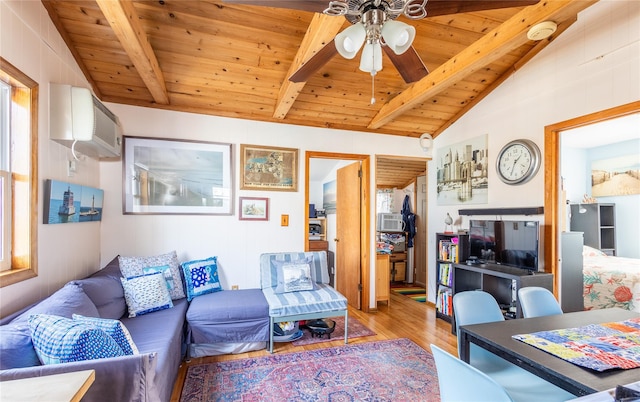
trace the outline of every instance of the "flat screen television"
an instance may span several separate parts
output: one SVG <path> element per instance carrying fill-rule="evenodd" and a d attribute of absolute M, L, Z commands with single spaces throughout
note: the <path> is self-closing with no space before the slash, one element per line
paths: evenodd
<path fill-rule="evenodd" d="M 470 237 L 470 257 L 479 261 L 504 265 L 534 271 L 538 271 L 539 241 L 539 223 L 535 221 L 515 220 L 471 220 L 469 233 Z"/>

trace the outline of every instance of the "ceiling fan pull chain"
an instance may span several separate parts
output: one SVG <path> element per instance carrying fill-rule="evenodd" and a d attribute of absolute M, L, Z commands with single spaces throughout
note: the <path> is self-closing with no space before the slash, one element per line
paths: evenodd
<path fill-rule="evenodd" d="M 375 104 L 376 101 L 375 96 L 375 74 L 372 73 L 371 75 L 372 79 L 372 92 L 371 103 L 372 105 Z"/>

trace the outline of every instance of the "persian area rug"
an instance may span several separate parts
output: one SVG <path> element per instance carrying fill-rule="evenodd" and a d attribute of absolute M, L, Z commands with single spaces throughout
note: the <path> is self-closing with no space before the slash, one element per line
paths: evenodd
<path fill-rule="evenodd" d="M 426 302 L 426 289 L 421 287 L 412 287 L 403 286 L 399 287 L 391 287 L 391 290 L 396 293 L 403 295 L 412 299 L 419 302 L 424 303 Z"/>
<path fill-rule="evenodd" d="M 180 400 L 184 402 L 219 401 L 415 401 L 440 401 L 436 369 L 432 355 L 408 339 L 395 339 L 301 352 L 275 354 L 262 357 L 195 365 L 188 368 Z"/>
<path fill-rule="evenodd" d="M 337 339 L 344 339 L 344 317 L 332 317 L 331 320 L 335 321 L 335 328 L 329 339 L 326 335 L 319 337 L 313 337 L 311 331 L 306 328 L 302 329 L 304 335 L 299 339 L 291 343 L 295 346 L 301 346 L 321 342 L 333 341 Z M 353 317 L 348 317 L 348 339 L 376 335 L 376 333 L 364 325 L 359 321 Z"/>
<path fill-rule="evenodd" d="M 530 334 L 513 335 L 513 338 L 524 342 L 574 364 L 601 372 L 610 369 L 630 369 L 640 367 L 640 318 L 633 318 L 625 321 L 599 324 L 593 324 L 581 327 L 537 332 Z"/>

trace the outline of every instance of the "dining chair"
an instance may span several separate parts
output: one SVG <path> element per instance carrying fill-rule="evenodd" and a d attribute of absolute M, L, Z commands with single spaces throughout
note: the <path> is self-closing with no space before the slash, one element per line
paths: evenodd
<path fill-rule="evenodd" d="M 501 385 L 481 371 L 459 359 L 440 348 L 435 345 L 431 344 L 431 351 L 435 361 L 441 400 L 443 402 L 475 401 L 502 402 L 513 402 L 513 400 Z"/>
<path fill-rule="evenodd" d="M 481 347 L 471 343 L 469 353 L 471 366 L 485 374 L 505 388 L 514 401 L 564 401 L 576 398 L 572 394 L 527 371 L 516 365 L 509 362 Z M 473 290 L 455 293 L 453 299 L 453 307 L 457 334 L 459 334 L 459 326 L 504 321 L 505 319 L 497 302 L 491 294 L 480 290 Z M 458 352 L 459 356 L 462 347 L 460 337 L 458 337 Z"/>
<path fill-rule="evenodd" d="M 518 292 L 518 299 L 522 309 L 523 317 L 525 318 L 563 314 L 563 312 L 559 304 L 555 298 L 552 292 L 545 288 L 532 286 L 520 288 Z"/>

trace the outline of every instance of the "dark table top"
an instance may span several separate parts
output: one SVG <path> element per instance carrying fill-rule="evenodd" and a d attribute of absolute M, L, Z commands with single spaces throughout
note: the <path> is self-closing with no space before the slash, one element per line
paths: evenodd
<path fill-rule="evenodd" d="M 580 327 L 585 325 L 619 321 L 640 316 L 640 314 L 618 308 L 585 311 L 549 316 L 470 325 L 460 327 L 460 335 L 463 343 L 471 342 L 491 351 L 496 354 L 549 381 L 576 395 L 584 395 L 613 388 L 617 385 L 623 385 L 638 381 L 640 377 L 640 368 L 623 370 L 617 369 L 599 372 L 573 364 L 518 340 L 513 339 L 511 335 L 526 334 L 541 331 Z"/>

